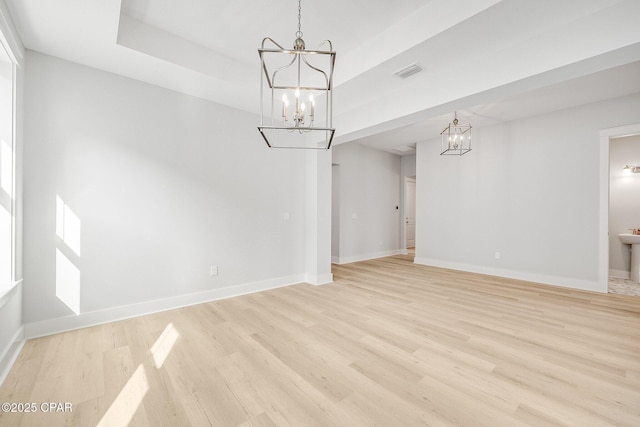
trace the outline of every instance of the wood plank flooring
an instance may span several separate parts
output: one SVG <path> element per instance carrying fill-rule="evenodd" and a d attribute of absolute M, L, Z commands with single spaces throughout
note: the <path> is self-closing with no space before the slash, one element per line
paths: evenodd
<path fill-rule="evenodd" d="M 319 287 L 302 284 L 45 337 L 28 341 L 0 391 L 0 402 L 71 402 L 73 412 L 0 413 L 0 426 L 415 426 L 520 426 L 640 426 L 640 297 L 582 292 L 505 279 L 414 265 L 410 256 L 398 256 L 334 267 L 335 283 Z"/>

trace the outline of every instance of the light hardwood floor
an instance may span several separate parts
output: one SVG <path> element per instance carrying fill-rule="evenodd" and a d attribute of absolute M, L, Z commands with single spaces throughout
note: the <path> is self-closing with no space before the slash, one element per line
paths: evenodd
<path fill-rule="evenodd" d="M 640 297 L 590 293 L 414 265 L 409 256 L 398 256 L 334 267 L 335 283 L 318 287 L 303 284 L 165 312 L 28 341 L 0 391 L 0 402 L 72 402 L 71 413 L 0 414 L 1 426 L 127 426 L 413 426 L 417 425 L 516 426 L 521 425 L 640 426 Z"/>

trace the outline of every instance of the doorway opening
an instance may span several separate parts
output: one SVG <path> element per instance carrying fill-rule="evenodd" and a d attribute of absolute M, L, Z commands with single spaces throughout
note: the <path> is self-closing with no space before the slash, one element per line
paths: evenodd
<path fill-rule="evenodd" d="M 415 256 L 416 236 L 416 176 L 405 177 L 404 182 L 404 216 L 403 220 L 404 236 L 404 241 L 403 245 L 405 253 L 411 254 Z"/>
<path fill-rule="evenodd" d="M 640 245 L 632 247 L 625 235 L 640 234 L 640 200 L 637 196 L 640 192 L 640 169 L 633 169 L 640 165 L 640 134 L 610 138 L 609 145 L 609 213 L 608 221 L 609 241 L 609 249 L 608 292 L 613 293 L 640 296 Z M 640 243 L 640 235 L 636 238 Z"/>
<path fill-rule="evenodd" d="M 614 275 L 620 275 L 616 261 L 611 260 L 616 257 L 615 252 L 622 253 L 622 249 L 618 250 L 617 245 L 621 243 L 618 234 L 622 234 L 618 225 L 611 224 L 620 222 L 614 218 L 618 213 L 612 213 L 612 208 L 616 210 L 615 201 L 614 206 L 610 206 L 610 199 L 612 191 L 612 184 L 617 186 L 616 178 L 622 175 L 624 166 L 618 167 L 617 155 L 611 152 L 613 140 L 640 135 L 640 123 L 626 126 L 600 130 L 600 184 L 599 211 L 600 215 L 599 230 L 599 267 L 598 280 L 600 289 L 604 292 L 618 293 L 619 289 L 616 285 Z M 629 293 L 623 287 L 622 293 Z M 640 176 L 633 176 L 632 178 L 640 178 Z M 628 162 L 634 162 L 630 158 Z"/>

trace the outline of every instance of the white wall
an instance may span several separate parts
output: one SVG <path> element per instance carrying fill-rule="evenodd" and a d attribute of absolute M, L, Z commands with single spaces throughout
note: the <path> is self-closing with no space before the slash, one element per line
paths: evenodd
<path fill-rule="evenodd" d="M 401 157 L 401 177 L 416 177 L 416 154 L 404 156 Z"/>
<path fill-rule="evenodd" d="M 599 130 L 639 122 L 640 94 L 557 112 L 491 127 L 474 129 L 475 150 L 461 157 L 438 156 L 439 139 L 418 143 L 417 164 L 417 210 L 418 224 L 416 262 L 566 286 L 606 292 L 606 283 L 599 283 Z"/>
<path fill-rule="evenodd" d="M 640 166 L 640 135 L 610 139 L 610 182 L 609 213 L 609 271 L 615 276 L 628 278 L 630 274 L 630 245 L 623 245 L 617 234 L 632 232 L 628 229 L 640 228 L 640 174 L 633 174 L 629 176 L 623 176 L 622 169 L 627 165 Z"/>
<path fill-rule="evenodd" d="M 228 294 L 286 284 L 304 279 L 305 259 L 305 154 L 295 150 L 268 150 L 255 127 L 259 119 L 254 115 L 31 51 L 27 55 L 25 115 L 24 240 L 24 314 L 29 336 L 163 308 L 183 302 L 188 303 L 226 294 L 218 290 L 232 289 Z M 56 197 L 60 197 L 70 212 L 69 241 L 56 235 Z M 57 295 L 56 285 L 73 289 L 80 277 L 79 317 Z M 57 277 L 56 256 L 75 272 L 67 278 Z M 218 265 L 219 275 L 211 278 L 208 267 Z M 156 299 L 170 299 L 168 304 L 146 304 Z M 73 233 L 80 234 L 80 250 L 74 242 Z M 115 309 L 138 303 L 132 310 Z"/>
<path fill-rule="evenodd" d="M 333 262 L 344 263 L 396 254 L 400 252 L 400 211 L 396 208 L 400 203 L 401 176 L 400 157 L 355 143 L 347 143 L 333 147 L 333 163 L 339 165 L 340 182 L 339 187 L 340 225 L 339 258 Z"/>

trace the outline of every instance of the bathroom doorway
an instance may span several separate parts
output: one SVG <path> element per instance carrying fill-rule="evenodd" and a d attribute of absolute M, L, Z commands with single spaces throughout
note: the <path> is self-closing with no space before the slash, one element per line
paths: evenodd
<path fill-rule="evenodd" d="M 609 251 L 608 288 L 609 293 L 614 293 L 640 296 L 640 282 L 637 271 L 639 262 L 632 260 L 632 249 L 631 244 L 627 244 L 621 237 L 627 234 L 637 234 L 640 227 L 640 200 L 637 196 L 640 192 L 640 134 L 609 138 L 609 206 L 608 217 Z"/>
<path fill-rule="evenodd" d="M 610 269 L 615 266 L 610 266 L 610 236 L 616 236 L 615 230 L 609 230 L 610 204 L 609 200 L 612 169 L 616 168 L 610 164 L 610 156 L 611 140 L 634 135 L 640 135 L 640 123 L 636 124 L 600 130 L 600 157 L 599 216 L 598 250 L 599 256 L 598 281 L 600 289 L 605 292 L 614 290 L 610 282 Z"/>

